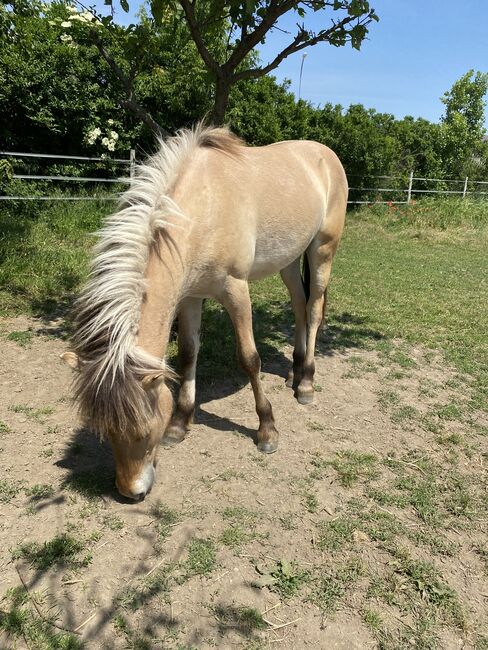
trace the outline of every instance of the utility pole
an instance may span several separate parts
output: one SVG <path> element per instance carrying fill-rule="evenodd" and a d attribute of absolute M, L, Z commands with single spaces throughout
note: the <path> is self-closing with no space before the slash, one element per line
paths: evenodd
<path fill-rule="evenodd" d="M 298 99 L 300 102 L 301 95 L 301 91 L 302 75 L 303 71 L 304 61 L 307 56 L 307 53 L 303 53 L 302 55 L 302 59 L 300 69 L 299 82 L 299 86 Z"/>

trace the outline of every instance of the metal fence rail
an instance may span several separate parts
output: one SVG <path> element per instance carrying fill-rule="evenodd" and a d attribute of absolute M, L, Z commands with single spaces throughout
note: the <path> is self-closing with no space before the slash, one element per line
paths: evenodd
<path fill-rule="evenodd" d="M 413 170 L 407 176 L 390 176 L 382 175 L 361 177 L 353 175 L 349 178 L 378 181 L 378 186 L 359 187 L 353 186 L 349 188 L 351 193 L 360 194 L 347 202 L 352 205 L 371 204 L 409 204 L 415 195 L 457 195 L 464 198 L 470 195 L 481 196 L 488 196 L 488 191 L 479 191 L 488 189 L 488 181 L 470 181 L 468 177 L 461 179 L 447 179 L 416 177 Z M 128 159 L 47 154 L 37 153 L 0 151 L 0 157 L 64 160 L 82 162 L 99 162 L 120 164 L 128 167 L 129 177 L 120 176 L 109 178 L 100 178 L 92 176 L 27 174 L 19 173 L 12 174 L 13 179 L 27 182 L 34 181 L 42 181 L 66 183 L 87 183 L 128 184 L 134 174 L 136 161 L 135 150 L 130 150 Z M 31 201 L 108 201 L 117 199 L 119 195 L 85 196 L 27 196 L 0 196 L 0 200 Z M 458 184 L 460 189 L 428 188 L 424 184 L 439 184 L 447 185 Z M 385 194 L 392 195 L 392 200 L 386 200 Z M 395 183 L 391 181 L 399 181 L 399 187 L 392 187 Z"/>

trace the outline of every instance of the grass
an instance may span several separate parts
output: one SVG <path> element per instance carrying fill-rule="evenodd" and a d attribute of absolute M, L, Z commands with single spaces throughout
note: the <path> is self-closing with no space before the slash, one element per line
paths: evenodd
<path fill-rule="evenodd" d="M 36 604 L 42 601 L 42 596 L 35 594 L 30 596 L 23 587 L 16 587 L 9 590 L 3 599 L 4 606 L 0 612 L 0 633 L 3 632 L 9 640 L 16 639 L 20 645 L 15 642 L 11 647 L 22 647 L 37 648 L 45 650 L 81 650 L 83 646 L 82 642 L 75 635 L 68 632 L 60 631 L 54 627 L 54 616 L 41 618 L 38 612 L 32 605 L 32 598 L 36 598 Z M 3 609 L 6 604 L 8 609 Z"/>
<path fill-rule="evenodd" d="M 0 503 L 8 503 L 21 491 L 21 487 L 18 481 L 12 481 L 4 479 L 0 479 Z"/>
<path fill-rule="evenodd" d="M 386 380 L 378 397 L 380 406 L 390 414 L 402 452 L 369 454 L 367 445 L 326 457 L 315 455 L 301 491 L 302 507 L 311 514 L 277 511 L 271 523 L 242 506 L 222 507 L 223 530 L 217 542 L 237 550 L 255 535 L 256 526 L 277 526 L 275 532 L 302 540 L 294 549 L 297 564 L 275 557 L 257 581 L 282 600 L 310 600 L 327 617 L 345 605 L 358 613 L 381 650 L 430 650 L 443 648 L 444 634 L 463 636 L 470 605 L 454 592 L 457 561 L 474 559 L 480 577 L 488 568 L 486 544 L 473 541 L 488 516 L 481 472 L 486 460 L 481 443 L 488 430 L 476 424 L 477 409 L 485 408 L 488 394 L 488 349 L 481 324 L 488 319 L 488 302 L 486 294 L 488 202 L 424 201 L 405 209 L 375 208 L 351 212 L 334 267 L 330 296 L 329 328 L 318 344 L 321 353 L 354 347 L 345 377 Z M 85 275 L 89 242 L 85 231 L 95 229 L 100 213 L 97 207 L 65 206 L 43 207 L 36 216 L 20 207 L 20 221 L 0 230 L 0 251 L 10 249 L 7 262 L 0 271 L 0 309 L 9 315 L 20 311 L 45 314 L 65 303 Z M 291 319 L 288 296 L 279 279 L 274 276 L 252 286 L 257 344 L 266 363 L 279 359 L 284 343 L 289 340 Z M 217 377 L 238 385 L 242 380 L 236 371 L 229 376 L 229 361 L 236 355 L 228 317 L 218 305 L 208 301 L 203 320 L 203 344 L 198 372 L 211 384 Z M 55 538 L 44 544 L 26 544 L 15 551 L 35 566 L 61 567 L 83 561 L 83 551 Z M 170 571 L 165 568 L 131 584 L 120 605 L 129 613 L 158 600 L 169 601 Z M 216 542 L 203 534 L 189 543 L 187 559 L 178 564 L 178 587 L 193 576 L 209 576 L 217 565 Z M 215 605 L 212 611 L 220 623 L 246 635 L 260 628 L 260 612 L 237 605 Z M 93 501 L 113 489 L 113 477 L 93 470 L 69 478 L 64 487 Z M 423 368 L 445 357 L 457 373 L 445 384 L 422 378 L 413 399 L 404 398 L 401 382 L 407 379 L 413 384 Z M 115 623 L 128 648 L 151 647 L 152 635 L 120 617 Z M 179 520 L 178 514 L 160 502 L 151 513 L 161 545 Z M 208 486 L 239 488 L 248 476 L 239 470 L 220 468 L 223 472 L 201 479 Z M 318 507 L 317 497 L 329 488 L 342 495 L 329 521 Z M 21 602 L 0 623 L 25 632 L 29 614 Z M 415 426 L 430 453 L 408 452 L 409 436 L 402 434 Z M 4 478 L 0 483 L 0 500 L 8 502 L 24 488 Z M 473 647 L 487 648 L 486 633 L 471 620 Z M 310 435 L 329 431 L 320 420 L 303 418 Z M 33 419 L 47 415 L 20 404 L 17 411 Z M 32 498 L 45 498 L 43 485 L 29 487 Z M 121 519 L 102 519 L 103 525 L 118 531 Z M 263 542 L 263 558 L 275 555 Z M 22 331 L 11 339 L 22 345 Z M 0 434 L 9 434 L 9 427 L 0 425 Z"/>
<path fill-rule="evenodd" d="M 267 625 L 263 618 L 262 614 L 256 609 L 251 607 L 227 605 L 217 605 L 213 607 L 213 613 L 219 625 L 219 629 L 223 633 L 229 632 L 229 628 L 248 638 L 253 632 L 266 629 Z"/>
<path fill-rule="evenodd" d="M 14 331 L 10 332 L 7 336 L 7 340 L 13 341 L 19 345 L 19 346 L 24 348 L 28 348 L 32 342 L 33 336 L 33 332 L 27 330 L 22 331 Z"/>
<path fill-rule="evenodd" d="M 352 487 L 360 478 L 367 479 L 373 479 L 376 475 L 376 468 L 375 470 L 376 459 L 374 455 L 357 452 L 351 451 L 338 452 L 335 459 L 327 463 L 336 470 L 340 484 L 344 487 Z"/>
<path fill-rule="evenodd" d="M 180 521 L 180 517 L 178 513 L 161 502 L 158 502 L 151 506 L 150 513 L 156 524 L 157 535 L 158 537 L 156 547 L 160 548 L 163 543 L 171 533 L 172 527 Z"/>
<path fill-rule="evenodd" d="M 216 561 L 216 549 L 214 543 L 209 539 L 195 538 L 191 540 L 188 551 L 188 557 L 186 561 L 186 566 L 187 574 L 191 576 L 197 575 L 206 576 L 210 574 L 215 567 Z"/>
<path fill-rule="evenodd" d="M 25 559 L 33 568 L 44 571 L 56 565 L 67 566 L 71 568 L 78 568 L 86 566 L 91 562 L 91 554 L 86 554 L 83 558 L 79 558 L 80 553 L 85 549 L 86 543 L 68 534 L 61 534 L 43 543 L 33 542 L 29 542 L 21 544 L 12 553 L 14 559 Z"/>
<path fill-rule="evenodd" d="M 285 559 L 280 559 L 274 566 L 267 568 L 256 566 L 256 570 L 262 575 L 252 583 L 254 587 L 261 588 L 267 587 L 271 591 L 276 592 L 283 599 L 288 599 L 298 594 L 304 584 L 308 583 L 309 577 L 309 573 L 299 568 L 295 562 L 291 562 Z"/>
<path fill-rule="evenodd" d="M 312 592 L 309 599 L 325 614 L 335 611 L 346 596 L 348 591 L 361 575 L 362 570 L 362 566 L 359 560 L 354 558 L 332 569 L 324 568 L 315 582 Z"/>
<path fill-rule="evenodd" d="M 9 407 L 9 410 L 16 413 L 20 413 L 24 415 L 29 419 L 38 423 L 43 424 L 45 421 L 45 416 L 50 415 L 54 412 L 54 407 L 45 407 L 37 408 L 31 407 L 27 405 L 21 404 L 17 405 L 13 405 Z"/>

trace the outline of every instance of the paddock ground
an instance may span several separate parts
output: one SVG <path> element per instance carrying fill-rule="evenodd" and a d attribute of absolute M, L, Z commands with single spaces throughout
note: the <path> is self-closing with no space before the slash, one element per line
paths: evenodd
<path fill-rule="evenodd" d="M 331 290 L 329 328 L 322 334 L 317 357 L 316 401 L 301 407 L 283 383 L 291 355 L 291 329 L 285 293 L 275 278 L 254 287 L 256 332 L 263 359 L 263 379 L 281 435 L 279 453 L 265 457 L 257 451 L 252 438 L 257 423 L 251 390 L 235 366 L 231 333 L 219 308 L 208 304 L 205 320 L 196 420 L 189 437 L 178 448 L 160 450 L 157 479 L 151 494 L 140 504 L 121 503 L 114 490 L 111 451 L 80 427 L 70 403 L 70 372 L 58 358 L 67 345 L 65 320 L 59 316 L 11 314 L 1 318 L 0 401 L 0 648 L 238 648 L 247 649 L 277 648 L 488 649 L 487 435 L 486 388 L 486 234 L 482 228 L 393 223 L 374 213 L 363 221 L 351 220 L 336 263 Z"/>

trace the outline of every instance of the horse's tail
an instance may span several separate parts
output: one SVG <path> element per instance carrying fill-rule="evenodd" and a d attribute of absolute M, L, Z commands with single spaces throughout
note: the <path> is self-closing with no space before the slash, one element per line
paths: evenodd
<path fill-rule="evenodd" d="M 302 274 L 302 283 L 304 290 L 307 303 L 310 296 L 310 267 L 308 257 L 305 250 L 303 257 Z"/>

